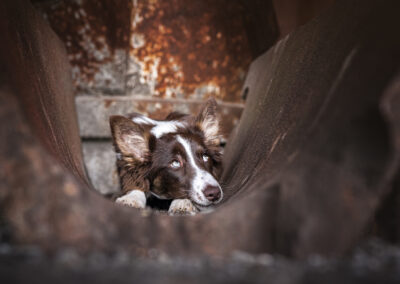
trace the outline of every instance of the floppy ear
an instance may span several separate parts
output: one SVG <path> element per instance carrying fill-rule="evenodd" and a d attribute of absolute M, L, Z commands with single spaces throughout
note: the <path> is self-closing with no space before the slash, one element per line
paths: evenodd
<path fill-rule="evenodd" d="M 121 116 L 110 116 L 110 125 L 115 147 L 124 155 L 129 156 L 133 156 L 140 161 L 144 160 L 148 151 L 148 144 L 144 129 L 140 125 L 136 124 L 131 120 L 125 117 Z"/>
<path fill-rule="evenodd" d="M 217 145 L 219 144 L 219 120 L 217 116 L 216 110 L 217 108 L 217 104 L 214 98 L 210 98 L 203 106 L 200 112 L 196 118 L 196 124 L 204 134 L 206 144 Z"/>

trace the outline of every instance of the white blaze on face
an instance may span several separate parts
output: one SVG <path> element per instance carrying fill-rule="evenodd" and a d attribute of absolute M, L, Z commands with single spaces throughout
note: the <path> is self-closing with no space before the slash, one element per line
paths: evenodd
<path fill-rule="evenodd" d="M 157 121 L 144 116 L 140 116 L 132 119 L 132 121 L 138 124 L 153 125 L 153 127 L 150 132 L 152 134 L 157 138 L 159 138 L 166 134 L 170 133 L 174 133 L 177 131 L 178 127 L 185 127 L 184 123 L 177 121 Z"/>
<path fill-rule="evenodd" d="M 213 176 L 208 172 L 202 169 L 196 164 L 190 144 L 187 140 L 178 135 L 177 140 L 183 147 L 186 153 L 187 161 L 194 170 L 194 175 L 193 179 L 191 183 L 190 196 L 193 201 L 198 204 L 203 206 L 207 206 L 212 203 L 206 198 L 203 192 L 207 186 L 215 186 L 220 189 L 221 197 L 217 203 L 221 201 L 223 197 L 223 193 L 219 184 Z"/>

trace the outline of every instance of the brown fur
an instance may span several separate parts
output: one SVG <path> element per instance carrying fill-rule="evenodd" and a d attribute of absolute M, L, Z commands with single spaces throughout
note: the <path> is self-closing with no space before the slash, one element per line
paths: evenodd
<path fill-rule="evenodd" d="M 196 163 L 205 170 L 209 172 L 217 179 L 221 172 L 222 166 L 221 162 L 222 158 L 219 145 L 218 120 L 216 116 L 216 100 L 209 100 L 203 107 L 198 116 L 192 116 L 176 112 L 171 113 L 166 117 L 165 121 L 178 121 L 183 122 L 188 126 L 178 129 L 172 134 L 166 134 L 157 139 L 150 133 L 151 126 L 135 124 L 132 119 L 141 115 L 132 113 L 126 117 L 120 116 L 110 116 L 110 123 L 115 150 L 120 155 L 117 164 L 122 189 L 121 196 L 134 189 L 146 192 L 150 191 L 157 195 L 167 199 L 177 199 L 188 198 L 187 189 L 191 175 L 190 168 L 183 171 L 178 171 L 167 168 L 170 161 L 176 157 L 183 160 L 187 159 L 181 145 L 177 143 L 174 137 L 179 135 L 190 141 L 191 146 L 197 151 Z M 204 153 L 210 158 L 206 164 L 201 158 Z"/>

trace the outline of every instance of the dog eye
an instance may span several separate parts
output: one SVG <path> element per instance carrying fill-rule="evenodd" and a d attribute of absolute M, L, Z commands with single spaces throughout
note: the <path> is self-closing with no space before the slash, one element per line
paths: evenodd
<path fill-rule="evenodd" d="M 174 169 L 177 169 L 181 167 L 181 163 L 177 160 L 173 160 L 170 164 L 170 167 Z"/>
<path fill-rule="evenodd" d="M 208 162 L 209 158 L 209 156 L 205 154 L 204 155 L 203 153 L 202 158 L 205 163 Z"/>

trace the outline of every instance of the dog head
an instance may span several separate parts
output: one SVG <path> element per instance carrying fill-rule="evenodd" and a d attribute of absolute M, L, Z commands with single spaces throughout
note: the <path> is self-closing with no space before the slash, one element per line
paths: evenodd
<path fill-rule="evenodd" d="M 217 179 L 221 171 L 220 133 L 219 122 L 216 113 L 216 103 L 214 99 L 209 99 L 198 115 L 193 116 L 176 113 L 172 113 L 163 121 L 154 120 L 138 114 L 131 115 L 129 118 L 121 116 L 111 116 L 110 121 L 115 147 L 119 157 L 118 163 L 122 182 L 123 190 L 130 190 L 138 186 L 144 186 L 143 190 L 150 192 L 159 199 L 190 199 L 198 209 L 202 210 L 220 202 L 224 196 Z"/>

